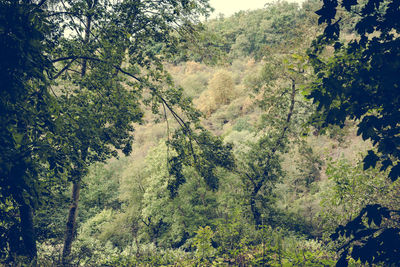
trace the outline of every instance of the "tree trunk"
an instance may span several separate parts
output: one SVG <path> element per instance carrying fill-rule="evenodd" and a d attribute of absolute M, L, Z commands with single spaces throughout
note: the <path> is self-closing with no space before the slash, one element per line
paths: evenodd
<path fill-rule="evenodd" d="M 286 146 L 283 142 L 286 136 L 289 129 L 291 120 L 294 112 L 296 91 L 296 84 L 294 79 L 291 79 L 291 85 L 290 104 L 287 116 L 285 122 L 284 126 L 280 135 L 277 140 L 275 146 L 271 150 L 272 154 L 276 153 L 282 146 Z M 259 228 L 263 223 L 261 219 L 261 214 L 259 209 L 256 205 L 256 198 L 260 190 L 264 183 L 268 179 L 265 177 L 256 183 L 253 180 L 253 186 L 249 201 L 251 212 L 252 212 L 256 227 Z M 268 168 L 271 157 L 267 159 L 267 166 Z M 252 178 L 247 175 L 250 179 Z"/>
<path fill-rule="evenodd" d="M 62 255 L 62 264 L 64 265 L 68 265 L 70 253 L 71 253 L 71 248 L 74 237 L 75 228 L 78 209 L 79 198 L 80 188 L 80 180 L 76 182 L 73 183 L 71 200 L 71 204 L 67 221 L 66 228 L 64 243 L 64 245 Z"/>
<path fill-rule="evenodd" d="M 74 238 L 74 234 L 76 226 L 76 220 L 78 209 L 80 186 L 81 176 L 78 177 L 78 179 L 74 180 L 73 184 L 71 200 L 71 204 L 67 221 L 62 256 L 62 265 L 68 265 L 70 260 L 70 256 L 72 244 Z M 90 40 L 90 33 L 91 27 L 92 15 L 88 15 L 86 18 L 86 22 L 84 39 L 83 44 L 86 45 Z M 87 61 L 88 60 L 84 59 L 81 66 L 81 75 L 82 79 L 86 74 L 87 68 Z M 88 147 L 83 147 L 85 148 L 81 148 L 81 156 L 83 161 L 87 160 L 86 159 L 87 151 Z M 97 1 L 91 2 L 89 0 L 88 4 L 90 8 L 94 7 L 97 3 Z"/>
<path fill-rule="evenodd" d="M 12 194 L 12 195 L 18 206 L 18 209 L 20 221 L 18 225 L 20 230 L 12 229 L 17 232 L 10 233 L 13 238 L 16 238 L 16 240 L 10 240 L 10 255 L 15 261 L 17 256 L 25 256 L 29 262 L 28 265 L 31 266 L 36 266 L 37 255 L 36 236 L 33 221 L 33 210 L 30 202 L 25 198 L 23 193 L 25 189 L 15 185 L 23 184 L 27 169 L 25 163 L 25 161 L 22 157 L 15 161 L 19 162 L 15 165 L 10 174 L 10 179 L 16 181 L 14 186 L 11 188 L 11 192 L 16 192 Z M 20 238 L 22 238 L 22 247 L 21 245 Z"/>
<path fill-rule="evenodd" d="M 251 211 L 253 215 L 254 221 L 255 219 L 255 224 L 257 228 L 261 226 L 262 225 L 261 218 L 261 214 L 259 210 L 256 205 L 256 197 L 258 192 L 252 192 L 251 196 L 250 197 L 250 205 Z"/>
<path fill-rule="evenodd" d="M 20 201 L 23 203 L 19 203 L 19 210 L 21 223 L 20 224 L 21 230 L 21 234 L 25 250 L 25 254 L 28 258 L 31 266 L 36 266 L 37 252 L 36 241 L 36 237 L 33 222 L 33 214 L 32 207 L 28 204 L 25 203 L 25 201 Z"/>

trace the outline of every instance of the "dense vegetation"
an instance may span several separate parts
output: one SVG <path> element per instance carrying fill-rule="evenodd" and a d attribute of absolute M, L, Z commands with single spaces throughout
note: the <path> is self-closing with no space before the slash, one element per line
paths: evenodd
<path fill-rule="evenodd" d="M 258 10 L 235 13 L 232 17 L 204 20 L 210 10 L 207 0 L 120 0 L 54 0 L 22 1 L 0 0 L 0 115 L 0 264 L 15 266 L 316 266 L 396 266 L 400 265 L 399 103 L 400 63 L 400 2 L 395 0 L 367 0 L 363 1 L 309 0 L 301 5 L 278 1 Z"/>

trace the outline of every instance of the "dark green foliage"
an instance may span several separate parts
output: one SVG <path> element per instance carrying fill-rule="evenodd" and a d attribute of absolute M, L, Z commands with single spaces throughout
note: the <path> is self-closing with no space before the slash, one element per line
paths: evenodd
<path fill-rule="evenodd" d="M 218 178 L 215 172 L 217 167 L 221 167 L 231 171 L 234 167 L 234 161 L 232 153 L 232 146 L 223 144 L 221 138 L 212 135 L 202 127 L 198 127 L 196 132 L 188 131 L 188 129 L 181 129 L 176 131 L 172 139 L 168 141 L 168 144 L 176 151 L 177 155 L 172 157 L 169 161 L 169 172 L 174 178 L 169 181 L 168 188 L 171 193 L 171 197 L 176 197 L 180 185 L 186 181 L 182 171 L 184 166 L 190 166 L 194 167 L 200 176 L 203 177 L 208 187 L 213 190 L 217 190 L 219 186 Z"/>
<path fill-rule="evenodd" d="M 67 145 L 64 150 L 73 165 L 80 167 L 83 172 L 80 176 L 86 173 L 85 168 L 92 163 L 105 160 L 111 156 L 117 156 L 116 150 L 120 150 L 127 154 L 131 153 L 131 144 L 133 140 L 131 133 L 134 129 L 132 123 L 141 121 L 142 113 L 135 93 L 125 90 L 112 75 L 113 69 L 107 68 L 104 63 L 98 63 L 94 66 L 89 62 L 87 68 L 92 71 L 82 79 L 76 77 L 76 82 L 81 84 L 81 89 L 79 90 L 70 85 L 64 87 L 65 94 L 59 98 L 59 103 L 63 110 L 63 114 L 59 118 L 64 124 L 65 130 L 62 135 L 66 140 Z M 75 94 L 70 94 L 69 89 L 71 87 L 76 90 Z"/>
<path fill-rule="evenodd" d="M 339 226 L 331 237 L 333 240 L 337 240 L 341 236 L 345 236 L 349 240 L 339 249 L 343 250 L 337 266 L 347 266 L 348 264 L 346 259 L 349 254 L 353 259 L 358 260 L 364 263 L 375 264 L 384 263 L 389 266 L 396 266 L 400 264 L 400 250 L 398 245 L 400 241 L 400 229 L 386 226 L 390 220 L 396 221 L 399 215 L 399 211 L 392 211 L 387 208 L 377 204 L 369 205 L 362 209 L 360 213 L 356 218 L 349 222 L 344 226 Z"/>
<path fill-rule="evenodd" d="M 345 0 L 341 1 L 333 0 L 327 0 L 317 13 L 320 17 L 319 23 L 327 23 L 324 34 L 315 41 L 310 56 L 317 75 L 317 81 L 312 84 L 310 96 L 318 106 L 318 110 L 324 124 L 336 124 L 342 126 L 347 118 L 359 121 L 357 134 L 365 140 L 370 140 L 377 150 L 370 150 L 364 160 L 364 169 L 376 166 L 380 162 L 382 170 L 390 169 L 389 177 L 393 181 L 397 180 L 400 175 L 400 141 L 398 137 L 400 130 L 399 122 L 400 114 L 400 98 L 398 91 L 400 84 L 400 40 L 399 36 L 400 28 L 399 20 L 400 14 L 399 1 L 379 0 L 370 0 L 361 2 Z M 398 240 L 399 227 L 395 225 L 391 227 L 381 227 L 382 217 L 391 218 L 390 211 L 377 205 L 371 205 L 363 209 L 358 217 L 350 222 L 344 227 L 339 227 L 334 238 L 339 234 L 352 238 L 345 247 L 338 265 L 347 265 L 346 259 L 352 246 L 351 256 L 356 259 L 360 259 L 362 263 L 376 263 L 381 262 L 397 265 L 399 261 L 399 252 L 391 246 L 393 240 Z M 345 44 L 338 39 L 341 31 L 340 19 L 336 16 L 339 4 L 348 11 L 359 9 L 360 17 L 355 27 L 358 37 Z M 322 48 L 329 44 L 333 45 L 335 50 L 334 55 L 328 62 L 319 57 Z M 373 221 L 377 228 L 367 228 L 361 220 L 364 215 L 368 218 L 368 226 Z M 388 239 L 388 233 L 393 234 L 392 240 Z"/>
<path fill-rule="evenodd" d="M 45 55 L 45 47 L 43 43 L 50 28 L 47 20 L 43 16 L 43 11 L 34 4 L 22 3 L 18 1 L 8 1 L 4 0 L 0 2 L 1 6 L 0 21 L 0 46 L 2 47 L 0 77 L 3 97 L 6 96 L 15 100 L 22 96 L 26 93 L 28 81 L 34 79 L 44 81 L 45 77 L 44 71 L 51 68 L 50 62 Z"/>
<path fill-rule="evenodd" d="M 171 198 L 170 188 L 171 180 L 175 177 L 171 177 L 169 168 L 168 153 L 174 153 L 162 142 L 157 148 L 152 150 L 148 155 L 146 159 L 146 175 L 143 195 L 142 208 L 140 212 L 144 225 L 140 231 L 145 233 L 149 241 L 162 248 L 181 248 L 190 246 L 191 242 L 189 239 L 193 237 L 196 231 L 200 226 L 209 225 L 217 216 L 218 205 L 215 192 L 210 190 L 203 176 L 201 177 L 194 166 L 183 166 L 182 173 L 186 179 L 185 183 L 180 185 L 176 192 L 176 197 Z M 220 178 L 220 173 L 215 174 Z"/>
<path fill-rule="evenodd" d="M 335 55 L 328 63 L 318 57 L 319 47 L 324 43 L 337 41 L 340 29 L 338 21 L 332 21 L 336 12 L 337 1 L 330 1 L 318 12 L 322 22 L 328 22 L 324 35 L 314 46 L 315 50 L 310 55 L 319 80 L 313 84 L 309 97 L 313 99 L 318 105 L 318 109 L 323 115 L 323 120 L 328 123 L 343 125 L 346 118 L 359 120 L 358 129 L 358 134 L 362 136 L 364 140 L 371 140 L 378 149 L 378 153 L 370 151 L 365 161 L 367 167 L 374 166 L 377 161 L 384 161 L 384 168 L 393 167 L 389 177 L 395 181 L 399 176 L 397 160 L 400 154 L 398 149 L 400 142 L 396 136 L 400 130 L 398 125 L 400 100 L 397 92 L 400 84 L 399 74 L 400 62 L 400 39 L 395 33 L 400 31 L 397 19 L 400 15 L 397 1 L 367 1 L 361 5 L 361 17 L 355 27 L 360 38 L 359 40 L 353 40 L 347 45 L 336 45 Z M 353 1 L 343 1 L 342 5 L 348 9 L 357 3 Z M 369 35 L 373 33 L 377 34 L 373 38 Z"/>
<path fill-rule="evenodd" d="M 130 266 L 142 265 L 217 266 L 331 266 L 335 257 L 328 249 L 336 244 L 324 244 L 310 237 L 322 237 L 339 222 L 343 224 L 334 237 L 344 244 L 339 264 L 350 256 L 363 262 L 398 264 L 396 243 L 399 239 L 397 185 L 384 182 L 378 170 L 390 172 L 394 181 L 398 177 L 397 106 L 365 104 L 390 85 L 397 87 L 397 80 L 389 75 L 374 76 L 373 69 L 381 67 L 388 72 L 388 58 L 371 54 L 373 45 L 388 44 L 383 54 L 394 55 L 391 41 L 397 39 L 398 27 L 385 35 L 379 26 L 369 39 L 357 39 L 349 45 L 334 39 L 335 58 L 326 62 L 320 46 L 329 44 L 327 36 L 337 36 L 352 25 L 343 26 L 331 19 L 343 15 L 345 20 L 357 20 L 355 15 L 346 15 L 348 10 L 360 13 L 388 10 L 391 2 L 385 0 L 360 9 L 356 1 L 343 1 L 343 10 L 335 11 L 341 5 L 328 0 L 318 13 L 329 26 L 310 56 L 318 76 L 310 91 L 319 106 L 317 119 L 336 124 L 329 129 L 331 139 L 318 140 L 308 135 L 300 145 L 300 135 L 306 136 L 303 126 L 310 113 L 311 107 L 300 95 L 311 74 L 307 67 L 309 59 L 302 50 L 318 29 L 313 24 L 317 17 L 310 12 L 320 7 L 314 0 L 306 3 L 300 10 L 296 4 L 277 2 L 261 10 L 240 12 L 230 18 L 208 21 L 206 26 L 198 24 L 199 19 L 210 9 L 206 0 L 62 0 L 12 1 L 0 0 L 0 42 L 5 52 L 0 55 L 0 112 L 0 262 L 6 265 L 34 265 L 38 243 L 39 265 Z M 362 166 L 355 168 L 348 162 L 323 169 L 323 153 L 338 156 L 353 137 L 350 129 L 345 131 L 339 129 L 348 117 L 358 119 L 361 137 L 374 141 L 375 147 L 369 151 Z M 197 96 L 208 86 L 211 91 L 217 88 L 221 95 L 209 94 L 224 107 L 215 106 L 215 114 L 203 120 L 187 95 Z M 218 68 L 209 65 L 232 60 L 233 64 L 222 64 L 217 67 L 228 72 L 231 80 L 218 89 L 209 78 Z M 168 60 L 180 62 L 179 66 L 167 64 L 172 72 L 181 72 L 180 78 L 193 92 L 175 86 L 163 65 Z M 325 217 L 319 218 L 321 196 L 330 185 L 327 176 L 334 182 Z M 368 34 L 382 19 L 375 13 L 357 27 L 357 31 Z M 380 204 L 367 206 L 355 220 L 362 203 L 373 203 L 386 192 L 394 192 L 392 197 L 382 197 Z M 388 105 L 397 97 L 392 91 L 391 97 L 377 101 Z M 73 202 L 68 203 L 68 191 L 72 182 Z M 166 129 L 152 123 L 166 120 Z M 223 135 L 233 140 L 235 145 L 223 142 Z M 67 231 L 64 237 L 65 221 L 69 204 Z M 388 77 L 387 84 L 378 82 L 381 77 Z M 199 107 L 208 103 L 204 99 L 198 99 Z M 371 184 L 368 178 L 380 175 Z M 128 157 L 109 160 L 124 154 Z M 354 100 L 363 107 L 352 106 Z M 150 148 L 161 139 L 160 146 Z M 189 59 L 198 62 L 181 63 Z M 62 264 L 60 251 L 63 241 Z M 254 100 L 247 94 L 253 92 Z"/>
<path fill-rule="evenodd" d="M 305 79 L 302 75 L 306 67 L 306 61 L 303 56 L 296 54 L 292 54 L 291 57 L 282 58 L 274 58 L 265 64 L 259 76 L 250 82 L 255 87 L 251 88 L 259 95 L 258 104 L 265 111 L 261 118 L 261 125 L 259 129 L 260 136 L 256 142 L 249 143 L 247 152 L 240 155 L 240 160 L 239 170 L 248 200 L 248 204 L 253 215 L 255 223 L 258 227 L 262 225 L 261 215 L 265 213 L 268 224 L 272 224 L 275 211 L 273 207 L 275 203 L 274 188 L 279 179 L 283 177 L 282 162 L 282 155 L 288 151 L 288 145 L 291 141 L 290 136 L 300 131 L 302 118 L 297 117 L 297 113 L 301 104 L 304 106 L 304 101 L 298 99 L 299 86 L 303 83 Z M 305 112 L 305 118 L 309 112 Z"/>
<path fill-rule="evenodd" d="M 37 205 L 42 185 L 38 178 L 42 173 L 44 163 L 49 165 L 48 172 L 57 171 L 57 166 L 62 166 L 62 158 L 55 154 L 55 146 L 58 142 L 54 135 L 57 131 L 53 116 L 58 113 L 54 99 L 49 93 L 46 73 L 52 72 L 52 66 L 47 56 L 48 48 L 45 44 L 45 40 L 51 29 L 40 7 L 28 2 L 12 1 L 0 1 L 0 45 L 1 49 L 0 60 L 0 115 L 0 204 L 2 211 L 7 210 L 14 214 L 11 218 L 7 215 L 3 217 L 1 223 L 2 227 L 1 242 L 9 245 L 1 246 L 0 258 L 12 261 L 16 255 L 26 255 L 29 261 L 34 261 L 36 254 L 35 235 L 33 227 L 32 210 Z M 22 237 L 23 243 L 16 244 Z M 10 243 L 11 239 L 14 244 Z"/>
<path fill-rule="evenodd" d="M 139 103 L 152 104 L 155 112 L 161 103 L 171 110 L 177 106 L 184 110 L 190 110 L 190 99 L 183 98 L 180 90 L 173 87 L 169 77 L 163 70 L 159 44 L 177 44 L 172 34 L 175 30 L 173 22 L 183 25 L 188 25 L 197 19 L 199 15 L 206 14 L 209 8 L 207 1 L 84 1 L 66 1 L 61 2 L 53 1 L 1 1 L 0 27 L 1 59 L 1 118 L 0 139 L 1 151 L 6 151 L 1 155 L 0 184 L 1 208 L 10 206 L 9 201 L 16 201 L 19 212 L 22 239 L 31 261 L 36 257 L 35 235 L 33 230 L 33 208 L 42 196 L 40 190 L 42 182 L 50 177 L 61 178 L 67 177 L 77 186 L 91 164 L 118 155 L 118 150 L 128 155 L 132 149 L 133 122 L 141 122 L 142 112 Z M 191 120 L 195 118 L 197 113 L 188 111 L 186 115 Z M 48 77 L 60 84 L 51 88 Z M 120 74 L 124 74 L 135 81 L 123 79 Z M 127 60 L 127 67 L 122 68 L 123 60 Z M 53 64 L 59 69 L 54 71 Z"/>
<path fill-rule="evenodd" d="M 55 181 L 44 183 L 42 192 L 41 192 L 39 204 L 35 210 L 35 219 L 34 224 L 37 236 L 37 242 L 44 242 L 48 240 L 55 241 L 59 241 L 63 239 L 65 224 L 65 219 L 67 214 L 69 202 L 69 190 L 67 181 Z"/>
<path fill-rule="evenodd" d="M 262 219 L 262 214 L 267 214 L 267 223 L 270 223 L 273 219 L 273 206 L 276 200 L 273 191 L 277 182 L 282 176 L 281 157 L 277 150 L 281 151 L 282 148 L 276 143 L 280 141 L 278 137 L 264 136 L 254 143 L 250 144 L 249 151 L 245 154 L 241 155 L 241 161 L 239 166 L 246 195 L 248 200 L 248 204 L 250 208 L 254 218 L 256 226 L 260 226 L 263 224 Z"/>

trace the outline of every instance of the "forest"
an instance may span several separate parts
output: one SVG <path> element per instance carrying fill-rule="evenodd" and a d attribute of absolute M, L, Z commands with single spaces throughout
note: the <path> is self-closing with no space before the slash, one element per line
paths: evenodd
<path fill-rule="evenodd" d="M 209 17 L 213 10 L 208 0 L 0 0 L 0 265 L 5 266 L 400 266 L 400 68 L 400 0 L 308 0 L 300 4 L 279 0 L 267 3 L 264 8 L 238 12 L 231 16 Z"/>

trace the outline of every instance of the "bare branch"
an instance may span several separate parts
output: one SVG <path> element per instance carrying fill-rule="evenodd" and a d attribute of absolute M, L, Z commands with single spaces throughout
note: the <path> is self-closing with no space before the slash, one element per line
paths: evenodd
<path fill-rule="evenodd" d="M 68 69 L 69 69 L 69 68 L 76 59 L 77 58 L 73 59 L 69 62 L 69 63 L 64 66 L 64 68 L 59 71 L 55 76 L 51 78 L 53 80 L 57 79 L 62 73 Z"/>

